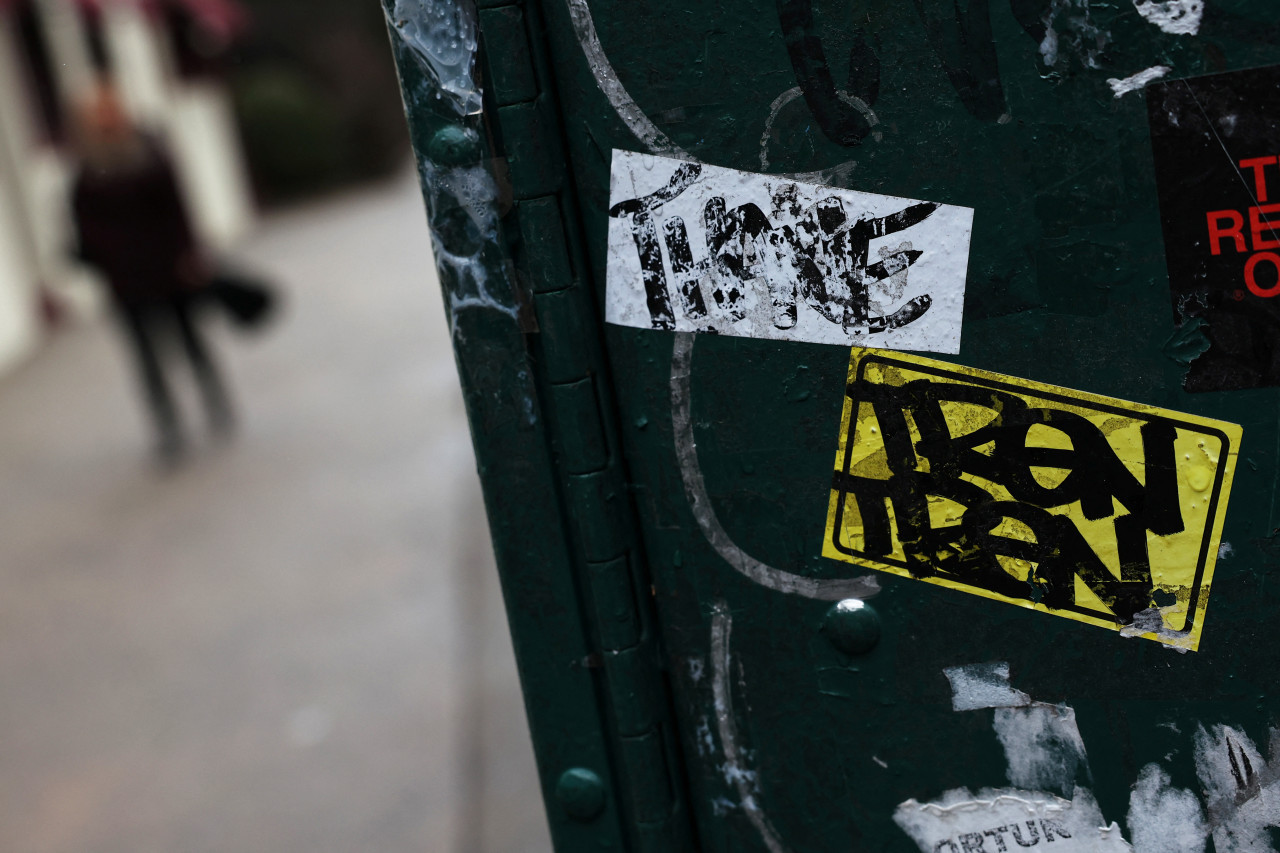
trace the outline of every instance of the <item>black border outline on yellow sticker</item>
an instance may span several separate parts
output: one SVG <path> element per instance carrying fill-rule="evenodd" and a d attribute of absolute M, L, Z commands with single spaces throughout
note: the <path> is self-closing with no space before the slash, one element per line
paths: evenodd
<path fill-rule="evenodd" d="M 917 578 L 907 573 L 908 563 L 888 557 L 867 555 L 839 544 L 848 491 L 839 484 L 842 477 L 848 475 L 853 449 L 853 421 L 861 402 L 854 397 L 854 384 L 864 382 L 866 366 L 877 364 L 1010 393 L 1129 418 L 1166 422 L 1177 428 L 1220 440 L 1221 448 L 1203 534 L 1183 626 L 1175 631 L 1191 640 L 1184 647 L 1194 650 L 1198 647 L 1208 600 L 1200 601 L 1210 561 L 1210 549 L 1220 541 L 1225 512 L 1220 516 L 1217 510 L 1234 474 L 1234 460 L 1238 453 L 1229 434 L 1220 426 L 1232 426 L 1239 437 L 1241 427 L 1223 422 L 1031 380 L 1026 380 L 915 356 L 900 356 L 883 351 L 854 348 L 845 386 L 840 442 L 843 458 L 837 457 L 838 467 L 833 473 L 823 556 L 868 566 L 935 585 L 950 587 L 979 596 L 1054 615 L 1077 614 L 1074 620 L 1119 630 L 1114 614 L 1075 605 L 1052 609 L 1035 602 L 1015 599 L 956 579 Z M 1154 633 L 1142 633 L 1142 637 L 1163 641 Z"/>

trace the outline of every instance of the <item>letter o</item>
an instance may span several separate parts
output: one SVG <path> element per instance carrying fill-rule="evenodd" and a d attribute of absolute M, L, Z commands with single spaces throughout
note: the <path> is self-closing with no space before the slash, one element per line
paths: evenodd
<path fill-rule="evenodd" d="M 1272 252 L 1261 252 L 1253 255 L 1248 259 L 1244 271 L 1245 282 L 1250 292 L 1257 296 L 1267 298 L 1280 295 L 1280 256 Z M 1270 262 L 1277 273 L 1277 283 L 1265 289 L 1258 285 L 1255 276 L 1256 265 L 1264 259 Z"/>

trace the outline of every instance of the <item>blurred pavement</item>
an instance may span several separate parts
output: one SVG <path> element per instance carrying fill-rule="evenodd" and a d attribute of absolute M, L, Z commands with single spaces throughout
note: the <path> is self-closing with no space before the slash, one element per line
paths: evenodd
<path fill-rule="evenodd" d="M 198 442 L 190 462 L 169 475 L 149 466 L 147 433 L 124 349 L 107 323 L 61 332 L 30 362 L 0 381 L 0 849 L 8 853 L 326 853 L 330 851 L 544 853 L 549 845 L 449 341 L 416 184 L 407 176 L 391 185 L 353 193 L 268 217 L 236 257 L 279 281 L 287 301 L 277 324 L 260 337 L 237 337 L 220 322 L 209 324 L 240 407 L 241 435 L 227 447 Z M 189 426 L 203 426 L 192 395 L 182 397 Z"/>

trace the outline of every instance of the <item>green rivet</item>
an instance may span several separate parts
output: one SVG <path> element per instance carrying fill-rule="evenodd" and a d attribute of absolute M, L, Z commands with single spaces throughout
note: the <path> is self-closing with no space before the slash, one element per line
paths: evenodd
<path fill-rule="evenodd" d="M 603 811 L 605 803 L 605 790 L 603 782 L 593 771 L 583 768 L 571 768 L 562 774 L 557 784 L 555 794 L 565 812 L 570 818 L 580 821 L 590 821 Z"/>
<path fill-rule="evenodd" d="M 878 614 L 865 602 L 855 599 L 847 599 L 838 602 L 829 609 L 822 626 L 822 632 L 836 649 L 848 655 L 862 655 L 872 650 L 878 643 L 881 633 L 881 623 Z"/>
<path fill-rule="evenodd" d="M 480 158 L 480 136 L 473 130 L 462 125 L 448 124 L 437 130 L 428 143 L 427 154 L 431 161 L 444 166 L 460 166 L 477 163 Z"/>

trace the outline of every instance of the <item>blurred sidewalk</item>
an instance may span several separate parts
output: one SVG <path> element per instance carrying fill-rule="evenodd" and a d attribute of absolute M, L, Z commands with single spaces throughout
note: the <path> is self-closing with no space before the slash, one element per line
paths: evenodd
<path fill-rule="evenodd" d="M 545 853 L 549 845 L 451 350 L 416 183 L 406 179 L 269 217 L 237 256 L 284 287 L 285 311 L 264 337 L 241 339 L 210 323 L 242 416 L 239 440 L 219 449 L 200 442 L 188 464 L 168 476 L 148 466 L 148 435 L 123 347 L 106 323 L 57 335 L 35 358 L 0 382 L 0 849 L 9 853 L 325 853 L 329 851 Z"/>

